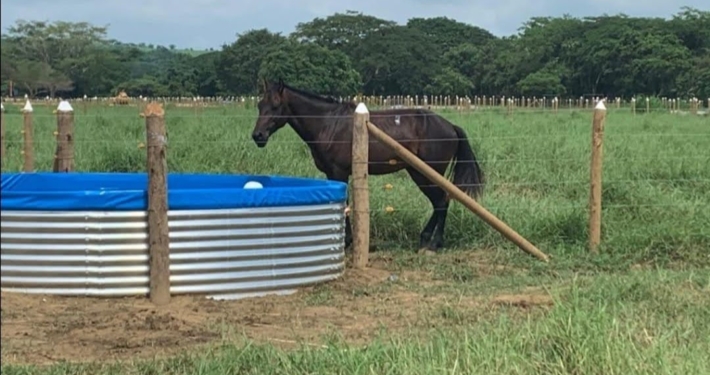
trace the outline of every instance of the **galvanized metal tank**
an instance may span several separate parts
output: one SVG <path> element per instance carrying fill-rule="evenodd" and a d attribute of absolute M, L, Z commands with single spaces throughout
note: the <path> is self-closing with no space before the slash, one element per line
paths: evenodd
<path fill-rule="evenodd" d="M 301 287 L 338 278 L 344 270 L 344 213 L 346 198 L 346 184 L 323 180 L 265 176 L 175 174 L 168 177 L 171 294 L 202 294 L 213 298 L 230 299 L 276 293 L 291 293 Z M 91 296 L 118 296 L 147 295 L 149 282 L 146 200 L 147 176 L 143 174 L 68 173 L 2 174 L 1 264 L 1 288 L 9 292 Z M 263 189 L 243 189 L 249 181 L 263 185 Z"/>

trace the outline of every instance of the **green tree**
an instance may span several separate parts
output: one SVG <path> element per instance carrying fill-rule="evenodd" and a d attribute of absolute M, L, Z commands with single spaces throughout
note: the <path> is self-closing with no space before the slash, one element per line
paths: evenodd
<path fill-rule="evenodd" d="M 465 96 L 470 95 L 474 87 L 474 85 L 469 78 L 457 71 L 451 67 L 446 67 L 432 78 L 431 83 L 424 87 L 424 92 L 431 95 L 452 95 Z"/>
<path fill-rule="evenodd" d="M 670 19 L 627 16 L 623 14 L 588 17 L 534 17 L 523 23 L 515 35 L 498 38 L 487 31 L 446 17 L 412 18 L 405 25 L 354 11 L 334 14 L 298 24 L 295 31 L 287 36 L 264 29 L 250 30 L 238 36 L 234 42 L 217 51 L 199 51 L 174 45 L 158 46 L 147 43 L 126 43 L 106 38 L 107 28 L 83 22 L 16 21 L 2 36 L 0 67 L 1 87 L 6 90 L 12 80 L 16 91 L 33 95 L 114 95 L 121 87 L 131 94 L 176 96 L 253 95 L 259 91 L 259 75 L 280 76 L 290 82 L 320 92 L 345 95 L 360 92 L 371 95 L 428 94 L 473 95 L 605 95 L 692 96 L 707 97 L 710 50 L 710 12 L 682 6 Z"/>
<path fill-rule="evenodd" d="M 287 39 L 279 33 L 273 33 L 264 28 L 257 30 L 252 30 L 240 35 L 234 43 L 224 46 L 216 63 L 216 74 L 225 92 L 236 94 L 256 94 L 259 89 L 258 75 L 263 61 L 267 55 L 285 44 Z"/>
<path fill-rule="evenodd" d="M 11 55 L 12 46 L 11 45 L 13 42 L 3 35 L 0 44 L 0 81 L 4 83 L 12 79 L 16 72 L 16 66 L 17 60 L 12 57 L 15 57 Z"/>
<path fill-rule="evenodd" d="M 691 52 L 683 45 L 676 35 L 665 32 L 663 33 L 649 33 L 645 35 L 638 35 L 632 48 L 627 49 L 626 58 L 629 62 L 628 67 L 628 74 L 633 80 L 633 90 L 657 96 L 672 95 L 678 94 L 677 80 L 682 73 L 688 71 L 690 67 Z M 625 94 L 630 95 L 634 94 L 627 89 Z"/>
<path fill-rule="evenodd" d="M 561 96 L 565 94 L 566 90 L 561 81 L 561 75 L 557 69 L 551 67 L 547 67 L 530 74 L 517 83 L 517 88 L 520 94 L 527 96 L 542 97 Z"/>
<path fill-rule="evenodd" d="M 12 41 L 12 54 L 15 58 L 41 62 L 51 66 L 56 66 L 62 61 L 69 58 L 76 58 L 86 54 L 88 49 L 96 44 L 104 42 L 107 28 L 95 26 L 85 22 L 76 23 L 61 21 L 51 23 L 46 21 L 32 21 L 18 20 L 15 24 L 9 27 L 7 33 L 7 38 Z"/>
<path fill-rule="evenodd" d="M 674 15 L 671 21 L 667 25 L 666 29 L 671 29 L 687 48 L 697 56 L 710 54 L 710 11 L 702 11 L 697 9 L 683 6 L 678 14 Z"/>
<path fill-rule="evenodd" d="M 349 10 L 344 13 L 336 13 L 330 16 L 323 18 L 316 18 L 308 22 L 297 24 L 296 29 L 290 36 L 298 41 L 315 43 L 327 48 L 342 51 L 352 58 L 354 52 L 363 40 L 372 34 L 381 33 L 396 26 L 396 22 L 386 20 L 372 16 L 366 15 L 355 11 Z"/>
<path fill-rule="evenodd" d="M 496 37 L 488 31 L 478 27 L 470 25 L 445 17 L 434 17 L 432 18 L 412 18 L 407 22 L 407 26 L 418 30 L 429 37 L 438 50 L 442 52 L 465 43 L 477 46 L 485 44 Z"/>
<path fill-rule="evenodd" d="M 220 87 L 218 77 L 216 72 L 217 66 L 217 62 L 220 56 L 220 52 L 211 52 L 199 55 L 193 58 L 190 62 L 195 72 L 195 89 L 197 94 L 204 97 L 215 96 L 219 94 Z"/>
<path fill-rule="evenodd" d="M 689 97 L 696 97 L 701 100 L 705 100 L 710 97 L 710 69 L 707 68 L 710 66 L 710 53 L 703 56 L 694 57 L 689 63 L 689 69 L 681 73 L 678 78 L 678 90 L 680 95 L 685 95 Z"/>
<path fill-rule="evenodd" d="M 259 78 L 266 78 L 270 80 L 281 79 L 293 86 L 312 90 L 320 93 L 343 96 L 356 94 L 361 85 L 359 74 L 352 66 L 349 58 L 342 52 L 333 50 L 311 43 L 301 43 L 293 41 L 285 44 L 280 48 L 273 51 L 265 57 L 259 72 Z"/>
<path fill-rule="evenodd" d="M 17 85 L 20 88 L 30 97 L 35 98 L 42 86 L 40 82 L 42 74 L 47 71 L 47 64 L 37 61 L 19 60 L 13 70 L 12 79 Z"/>
<path fill-rule="evenodd" d="M 435 53 L 436 47 L 432 38 L 417 29 L 401 26 L 397 26 L 380 33 L 371 34 L 365 38 L 355 51 L 353 60 L 363 79 L 364 91 L 372 94 L 391 95 L 406 93 L 413 95 L 419 95 L 424 94 L 424 87 L 437 75 L 442 67 L 439 60 L 440 56 Z"/>
<path fill-rule="evenodd" d="M 35 95 L 44 90 L 48 95 L 53 96 L 58 92 L 65 92 L 73 89 L 73 82 L 69 76 L 68 69 L 69 61 L 75 63 L 91 56 L 90 50 L 98 43 L 105 42 L 106 28 L 92 25 L 86 22 L 75 23 L 62 21 L 55 22 L 18 20 L 15 24 L 9 27 L 5 39 L 9 42 L 7 50 L 3 52 L 3 61 L 6 55 L 11 61 L 6 68 L 7 79 L 13 79 L 22 85 L 30 94 Z"/>
<path fill-rule="evenodd" d="M 124 60 L 122 60 L 121 51 L 113 47 L 97 46 L 84 56 L 65 60 L 62 64 L 62 68 L 74 83 L 75 88 L 74 95 L 79 96 L 87 95 L 90 96 L 98 96 L 110 94 L 117 84 L 130 78 L 130 65 Z"/>
<path fill-rule="evenodd" d="M 481 79 L 481 93 L 510 96 L 518 93 L 516 86 L 518 82 L 526 76 L 529 68 L 525 66 L 521 66 L 521 61 L 526 61 L 527 53 L 523 47 L 524 43 L 519 37 L 506 37 L 488 44 L 483 49 L 483 55 L 487 56 L 480 66 L 484 73 Z"/>

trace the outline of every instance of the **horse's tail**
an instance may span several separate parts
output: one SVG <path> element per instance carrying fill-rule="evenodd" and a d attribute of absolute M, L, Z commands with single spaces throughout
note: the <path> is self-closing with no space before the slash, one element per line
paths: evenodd
<path fill-rule="evenodd" d="M 484 174 L 467 139 L 467 135 L 461 127 L 454 125 L 454 129 L 457 135 L 458 141 L 457 151 L 454 158 L 454 165 L 453 169 L 452 182 L 469 196 L 476 199 L 482 195 L 485 179 Z"/>

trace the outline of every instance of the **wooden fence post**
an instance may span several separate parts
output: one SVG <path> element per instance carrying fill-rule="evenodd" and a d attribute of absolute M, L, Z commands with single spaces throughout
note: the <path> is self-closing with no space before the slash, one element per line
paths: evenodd
<path fill-rule="evenodd" d="M 162 105 L 156 102 L 151 102 L 146 107 L 142 115 L 146 119 L 148 190 L 148 206 L 147 210 L 149 254 L 150 260 L 150 300 L 157 305 L 164 305 L 170 302 L 170 274 L 168 209 L 167 200 L 167 166 L 165 149 L 167 144 L 164 111 Z"/>
<path fill-rule="evenodd" d="M 369 158 L 369 138 L 367 126 L 369 119 L 369 111 L 364 103 L 360 103 L 356 108 L 354 116 L 353 138 L 352 145 L 352 181 L 353 203 L 352 217 L 353 247 L 353 263 L 355 268 L 362 269 L 368 265 L 369 252 L 370 228 L 370 218 L 368 180 Z"/>
<path fill-rule="evenodd" d="M 598 253 L 598 248 L 601 238 L 601 219 L 602 197 L 602 167 L 603 145 L 603 136 L 606 113 L 606 107 L 601 99 L 596 106 L 593 114 L 592 135 L 590 186 L 589 211 L 589 245 L 591 253 Z"/>
<path fill-rule="evenodd" d="M 556 97 L 554 97 L 553 102 L 553 109 L 555 114 L 559 113 L 558 112 L 559 105 L 558 98 Z"/>
<path fill-rule="evenodd" d="M 57 142 L 53 166 L 53 172 L 72 172 L 74 169 L 74 137 L 73 133 L 74 127 L 74 114 L 72 106 L 65 100 L 61 100 L 56 110 L 57 120 L 57 130 L 55 133 Z"/>
<path fill-rule="evenodd" d="M 512 110 L 514 105 L 514 100 L 511 98 L 508 99 L 507 111 L 507 115 L 511 115 L 512 114 Z"/>
<path fill-rule="evenodd" d="M 32 116 L 33 108 L 29 100 L 27 100 L 25 105 L 22 110 L 23 112 L 23 128 L 22 132 L 23 136 L 23 148 L 22 153 L 24 158 L 23 167 L 24 172 L 34 172 L 34 161 L 33 138 L 33 118 Z"/>
<path fill-rule="evenodd" d="M 4 105 L 0 102 L 0 168 L 4 165 L 6 148 L 5 145 L 5 112 Z"/>

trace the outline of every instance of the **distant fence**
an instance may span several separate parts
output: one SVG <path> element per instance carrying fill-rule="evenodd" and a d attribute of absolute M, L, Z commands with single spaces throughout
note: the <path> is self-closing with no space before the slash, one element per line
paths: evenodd
<path fill-rule="evenodd" d="M 452 95 L 427 96 L 409 95 L 385 96 L 369 96 L 357 95 L 337 98 L 343 101 L 363 102 L 370 108 L 395 107 L 415 107 L 439 109 L 475 110 L 497 108 L 509 111 L 528 109 L 548 109 L 554 111 L 566 109 L 592 109 L 599 100 L 604 100 L 610 109 L 630 108 L 633 112 L 649 112 L 658 107 L 673 113 L 686 113 L 707 115 L 710 108 L 710 97 L 705 100 L 697 98 L 653 98 L 642 96 L 626 98 L 602 96 L 560 97 L 511 97 L 499 95 L 469 97 Z M 183 107 L 205 107 L 227 105 L 254 107 L 260 98 L 255 96 L 240 96 L 198 97 L 90 97 L 68 99 L 80 105 L 142 106 L 149 102 L 156 102 Z M 38 98 L 33 100 L 34 105 L 55 105 L 62 99 Z M 28 98 L 12 98 L 6 97 L 2 100 L 11 103 L 24 103 Z"/>

